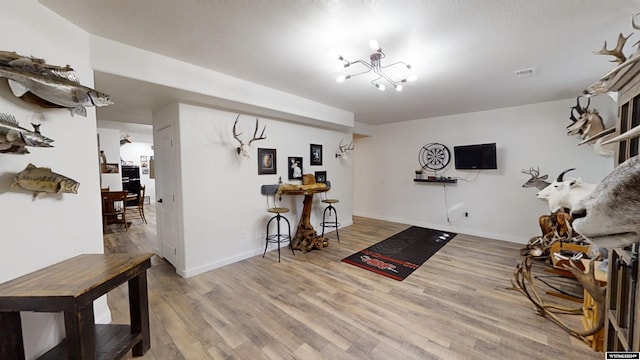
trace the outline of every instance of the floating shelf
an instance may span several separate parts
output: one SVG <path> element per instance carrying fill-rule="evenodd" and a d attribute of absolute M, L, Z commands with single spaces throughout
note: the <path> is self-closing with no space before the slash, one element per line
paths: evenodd
<path fill-rule="evenodd" d="M 420 179 L 413 179 L 414 182 L 436 183 L 457 183 L 457 179 L 453 178 L 454 179 L 442 179 L 438 180 Z"/>

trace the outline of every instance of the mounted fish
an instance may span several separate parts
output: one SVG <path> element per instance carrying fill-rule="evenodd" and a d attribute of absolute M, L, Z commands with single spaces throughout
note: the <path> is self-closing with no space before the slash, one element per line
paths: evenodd
<path fill-rule="evenodd" d="M 66 73 L 74 71 L 69 65 L 64 66 L 64 67 L 48 64 L 42 59 L 20 55 L 14 52 L 0 51 L 0 66 L 20 68 L 24 70 L 50 76 L 56 76 L 61 72 Z M 64 106 L 55 104 L 40 98 L 30 92 L 25 93 L 21 98 L 25 102 L 45 108 L 64 108 Z"/>
<path fill-rule="evenodd" d="M 39 70 L 35 70 L 26 65 L 30 59 L 17 59 L 19 60 L 10 61 L 8 66 L 0 66 L 0 77 L 7 78 L 10 87 L 13 94 L 18 97 L 22 97 L 26 94 L 30 93 L 45 101 L 61 107 L 69 108 L 72 115 L 77 114 L 86 116 L 86 106 L 105 106 L 113 104 L 108 95 L 97 91 L 85 86 L 81 85 L 75 75 L 72 71 Z"/>
<path fill-rule="evenodd" d="M 11 187 L 23 189 L 29 191 L 33 191 L 34 198 L 42 198 L 48 193 L 70 193 L 77 194 L 77 191 L 80 184 L 74 180 L 59 174 L 52 172 L 50 168 L 42 167 L 37 167 L 30 163 L 26 168 L 14 177 L 14 182 Z"/>
<path fill-rule="evenodd" d="M 21 67 L 26 70 L 45 72 L 57 71 L 68 72 L 74 70 L 68 65 L 63 67 L 54 65 L 47 64 L 44 59 L 37 58 L 30 56 L 25 56 L 17 54 L 16 52 L 0 51 L 0 66 Z"/>
<path fill-rule="evenodd" d="M 28 154 L 29 152 L 26 148 L 26 146 L 37 147 L 54 147 L 51 144 L 54 140 L 44 136 L 39 132 L 40 125 L 31 124 L 34 129 L 33 131 L 20 127 L 14 116 L 0 112 L 0 153 Z"/>

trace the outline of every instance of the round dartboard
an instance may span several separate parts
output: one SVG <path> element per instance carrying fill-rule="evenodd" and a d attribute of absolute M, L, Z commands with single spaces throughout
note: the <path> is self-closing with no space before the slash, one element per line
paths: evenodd
<path fill-rule="evenodd" d="M 420 165 L 424 168 L 435 171 L 440 170 L 446 167 L 449 163 L 451 158 L 449 149 L 445 145 L 438 143 L 429 143 L 422 147 L 419 153 L 418 157 Z"/>

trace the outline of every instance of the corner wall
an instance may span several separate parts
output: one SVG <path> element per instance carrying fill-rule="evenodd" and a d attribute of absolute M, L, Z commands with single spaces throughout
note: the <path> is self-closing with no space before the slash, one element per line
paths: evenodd
<path fill-rule="evenodd" d="M 542 175 L 547 173 L 551 181 L 564 169 L 577 168 L 568 176 L 581 177 L 585 182 L 597 183 L 613 169 L 613 158 L 598 157 L 590 145 L 577 146 L 580 138 L 566 135 L 570 107 L 575 104 L 575 99 L 515 107 L 374 126 L 372 137 L 356 138 L 354 156 L 354 215 L 370 217 L 522 243 L 539 234 L 538 216 L 549 213 L 547 202 L 535 198 L 536 188 L 521 188 L 529 176 L 521 173 L 522 169 L 539 166 Z M 452 158 L 450 164 L 441 175 L 474 180 L 469 182 L 461 180 L 456 184 L 447 185 L 413 182 L 415 168 L 419 167 L 418 154 L 423 145 L 432 142 L 442 143 L 450 149 Z M 465 171 L 454 169 L 453 146 L 496 142 L 498 150 L 498 170 Z M 616 104 L 607 97 L 595 97 L 590 108 L 598 109 L 608 125 L 614 125 L 617 112 Z"/>
<path fill-rule="evenodd" d="M 271 215 L 266 212 L 266 199 L 260 193 L 260 186 L 264 184 L 276 184 L 281 176 L 283 183 L 300 183 L 294 180 L 288 180 L 288 157 L 303 157 L 303 173 L 307 174 L 322 170 L 327 171 L 327 178 L 332 184 L 331 196 L 341 200 L 336 206 L 343 226 L 351 225 L 352 201 L 352 161 L 334 157 L 340 142 L 350 143 L 352 136 L 350 132 L 322 129 L 260 117 L 260 127 L 266 126 L 266 140 L 254 141 L 251 146 L 249 159 L 236 154 L 238 143 L 232 136 L 232 127 L 237 114 L 203 107 L 180 104 L 179 147 L 181 174 L 181 188 L 177 193 L 182 193 L 185 269 L 183 276 L 192 276 L 242 259 L 261 254 L 264 249 L 265 224 Z M 276 148 L 277 175 L 257 175 L 257 148 Z M 283 196 L 281 205 L 292 209 L 286 216 L 290 220 L 293 234 L 302 211 L 303 196 Z M 237 126 L 246 142 L 254 131 L 255 117 L 241 116 Z M 310 166 L 310 144 L 323 144 L 323 166 Z M 316 194 L 312 211 L 311 223 L 317 230 L 324 207 Z M 272 257 L 264 261 L 273 261 Z"/>
<path fill-rule="evenodd" d="M 30 148 L 31 154 L 24 155 L 0 154 L 0 225 L 2 229 L 0 259 L 0 283 L 83 253 L 103 253 L 95 109 L 87 107 L 88 117 L 71 116 L 68 109 L 45 109 L 28 104 L 14 97 L 4 79 L 0 79 L 0 111 L 15 116 L 22 127 L 31 128 L 30 123 L 42 123 L 41 130 L 44 135 L 55 140 L 53 148 Z M 5 0 L 0 15 L 0 29 L 4 35 L 0 40 L 0 49 L 45 59 L 48 63 L 62 66 L 68 64 L 74 68 L 83 85 L 93 87 L 93 75 L 89 58 L 89 35 L 33 0 Z M 14 174 L 23 170 L 29 163 L 50 168 L 55 172 L 72 178 L 80 183 L 78 194 L 60 194 L 34 200 L 30 193 L 14 191 L 10 189 Z M 60 314 L 22 312 L 26 358 L 33 359 L 44 353 L 64 336 L 64 326 Z M 95 316 L 100 320 L 109 321 L 110 315 L 104 299 L 96 303 Z"/>

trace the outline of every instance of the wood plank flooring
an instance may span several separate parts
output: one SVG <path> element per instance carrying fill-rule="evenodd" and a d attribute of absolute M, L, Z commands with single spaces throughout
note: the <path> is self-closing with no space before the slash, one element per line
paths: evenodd
<path fill-rule="evenodd" d="M 280 264 L 274 251 L 265 257 L 257 256 L 187 279 L 177 276 L 172 266 L 156 256 L 149 272 L 150 323 L 152 334 L 151 350 L 142 359 L 401 359 L 541 359 L 603 359 L 603 354 L 592 351 L 589 347 L 533 311 L 533 305 L 516 291 L 508 290 L 515 265 L 520 261 L 519 250 L 522 245 L 459 234 L 404 281 L 396 281 L 342 262 L 342 258 L 405 229 L 408 225 L 354 217 L 354 225 L 340 229 L 341 244 L 331 232 L 329 247 L 307 253 L 283 251 Z M 135 219 L 128 232 L 111 226 L 105 236 L 105 252 L 152 252 L 155 241 L 155 209 L 149 205 L 145 210 L 150 224 L 146 225 Z M 107 295 L 114 323 L 128 323 L 127 287 L 123 286 Z"/>

